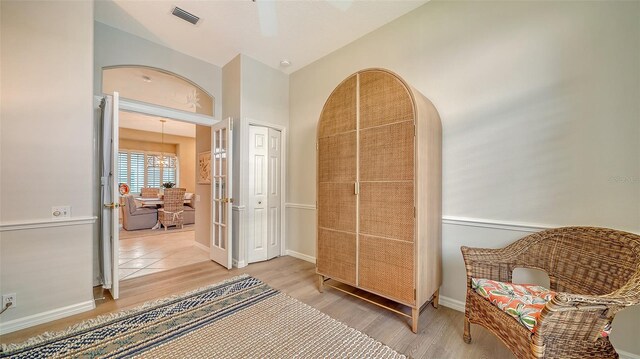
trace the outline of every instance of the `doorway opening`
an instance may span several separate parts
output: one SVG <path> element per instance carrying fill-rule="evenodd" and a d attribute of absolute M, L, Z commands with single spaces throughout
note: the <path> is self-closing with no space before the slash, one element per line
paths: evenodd
<path fill-rule="evenodd" d="M 119 264 L 119 279 L 124 280 L 209 260 L 208 248 L 195 240 L 195 225 L 196 213 L 204 203 L 197 203 L 195 171 L 196 165 L 196 125 L 164 118 L 137 113 L 120 111 L 119 125 L 118 182 L 126 184 L 129 188 L 129 193 L 120 197 Z M 182 208 L 182 224 L 166 227 L 158 226 L 158 216 L 163 207 L 160 203 L 164 189 L 170 187 L 185 188 L 184 202 Z"/>
<path fill-rule="evenodd" d="M 138 66 L 103 69 L 103 91 L 107 95 L 100 105 L 103 111 L 102 170 L 101 176 L 103 212 L 101 220 L 100 255 L 101 273 L 103 287 L 110 290 L 113 298 L 118 299 L 119 280 L 142 275 L 197 261 L 212 259 L 229 268 L 232 260 L 222 261 L 221 252 L 231 258 L 230 234 L 225 232 L 224 238 L 211 232 L 212 219 L 220 217 L 216 200 L 211 198 L 213 180 L 227 179 L 225 173 L 231 173 L 230 169 L 211 166 L 213 148 L 226 153 L 226 143 L 231 143 L 229 121 L 216 121 L 213 117 L 213 98 L 192 82 L 164 71 Z M 170 228 L 174 235 L 184 239 L 182 248 L 172 241 L 168 248 L 166 238 L 169 232 L 161 231 L 160 237 L 154 233 L 159 227 Z M 211 135 L 221 128 L 226 128 L 228 138 L 220 149 L 220 139 L 216 140 Z M 170 133 L 178 128 L 188 129 L 190 137 Z M 221 201 L 226 201 L 225 210 L 230 211 L 229 193 L 222 193 Z M 127 97 L 122 99 L 116 90 L 111 97 L 107 92 L 121 87 Z M 184 253 L 170 253 L 170 249 L 184 249 Z M 132 237 L 131 232 L 144 230 L 148 236 L 140 232 Z M 157 132 L 148 128 L 160 125 L 161 129 Z M 230 219 L 226 219 L 225 227 L 230 228 Z M 145 86 L 155 82 L 154 88 Z M 155 92 L 155 100 L 148 97 Z M 124 233 L 121 244 L 120 233 Z"/>

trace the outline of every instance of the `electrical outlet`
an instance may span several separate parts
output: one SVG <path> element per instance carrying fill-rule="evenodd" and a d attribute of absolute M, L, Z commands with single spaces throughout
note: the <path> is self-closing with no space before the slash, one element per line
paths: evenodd
<path fill-rule="evenodd" d="M 70 218 L 71 212 L 71 206 L 54 206 L 51 211 L 52 217 L 53 219 Z"/>
<path fill-rule="evenodd" d="M 8 303 L 12 303 L 10 307 L 11 308 L 13 308 L 17 306 L 17 299 L 16 293 L 11 293 L 3 295 L 2 296 L 2 308 L 0 308 L 1 309 L 7 308 L 6 307 Z"/>

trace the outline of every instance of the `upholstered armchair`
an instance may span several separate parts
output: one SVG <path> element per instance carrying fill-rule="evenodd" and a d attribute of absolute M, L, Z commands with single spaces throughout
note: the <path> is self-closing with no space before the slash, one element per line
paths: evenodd
<path fill-rule="evenodd" d="M 163 208 L 158 209 L 158 219 L 161 225 L 164 226 L 166 231 L 168 226 L 180 226 L 182 229 L 184 222 L 184 198 L 186 190 L 185 188 L 168 188 L 164 190 L 163 202 L 164 202 Z"/>
<path fill-rule="evenodd" d="M 191 193 L 185 193 L 185 198 L 183 217 L 183 224 L 194 224 L 195 222 L 196 199 L 195 194 Z"/>
<path fill-rule="evenodd" d="M 504 248 L 498 249 L 461 248 L 467 272 L 467 291 L 464 330 L 464 341 L 471 343 L 470 323 L 482 325 L 501 339 L 518 358 L 619 358 L 608 337 L 614 317 L 621 309 L 640 303 L 640 235 L 609 229 L 588 227 L 566 227 L 547 230 L 527 236 Z M 513 270 L 520 267 L 542 269 L 550 276 L 550 290 L 537 286 L 515 285 L 511 283 Z"/>
<path fill-rule="evenodd" d="M 130 230 L 149 229 L 156 225 L 158 216 L 158 210 L 155 208 L 137 207 L 134 197 L 130 194 L 124 196 L 124 202 L 125 206 L 123 209 L 123 228 L 126 230 Z"/>

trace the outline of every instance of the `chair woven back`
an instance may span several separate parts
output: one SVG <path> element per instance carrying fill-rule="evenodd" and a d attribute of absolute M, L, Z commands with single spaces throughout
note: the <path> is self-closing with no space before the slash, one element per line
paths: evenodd
<path fill-rule="evenodd" d="M 159 188 L 142 188 L 141 191 L 141 197 L 144 198 L 157 198 L 159 194 Z"/>
<path fill-rule="evenodd" d="M 542 231 L 525 237 L 504 249 L 509 249 L 517 253 L 512 262 L 513 268 L 520 267 L 537 268 L 546 271 L 550 278 L 552 290 L 578 294 L 602 295 L 623 289 L 635 278 L 640 281 L 640 236 L 630 233 L 604 228 L 582 227 L 566 227 Z"/>
<path fill-rule="evenodd" d="M 164 190 L 164 203 L 163 207 L 166 212 L 178 212 L 184 210 L 184 197 L 186 190 L 185 188 L 169 188 Z"/>

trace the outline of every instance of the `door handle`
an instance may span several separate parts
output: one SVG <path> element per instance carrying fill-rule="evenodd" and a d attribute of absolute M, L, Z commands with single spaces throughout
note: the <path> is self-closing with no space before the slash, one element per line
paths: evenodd
<path fill-rule="evenodd" d="M 223 203 L 233 203 L 233 198 L 225 198 L 221 201 L 223 201 Z"/>
<path fill-rule="evenodd" d="M 112 203 L 114 202 L 108 204 L 104 204 L 104 207 L 107 208 L 117 208 L 121 206 L 117 203 Z"/>

